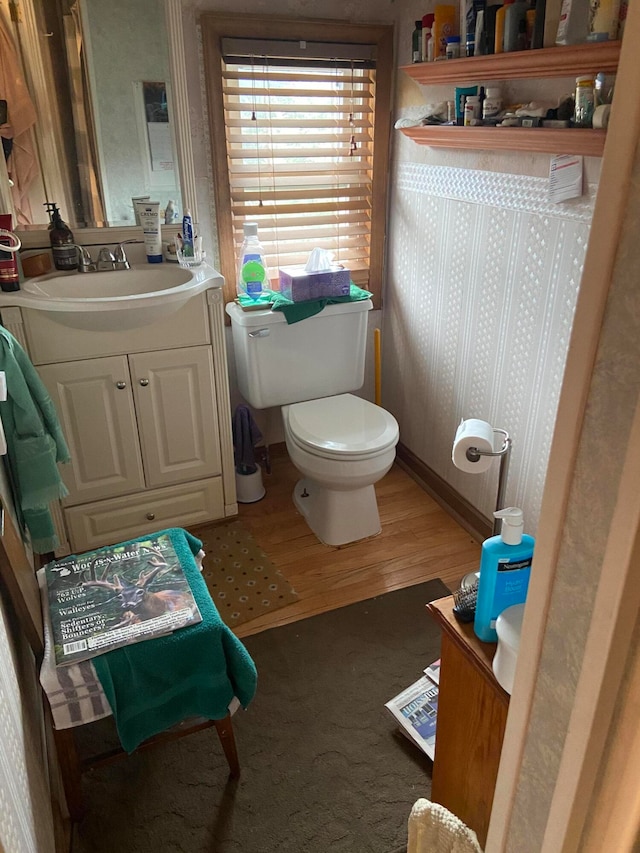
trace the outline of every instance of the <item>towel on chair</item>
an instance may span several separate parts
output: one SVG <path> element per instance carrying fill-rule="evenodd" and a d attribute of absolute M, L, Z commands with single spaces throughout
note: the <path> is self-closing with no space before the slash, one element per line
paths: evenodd
<path fill-rule="evenodd" d="M 51 551 L 58 545 L 53 524 L 47 505 L 52 501 L 68 495 L 56 463 L 69 461 L 70 455 L 52 402 L 37 372 L 19 343 L 8 330 L 0 326 L 0 370 L 6 373 L 7 400 L 0 402 L 0 413 L 7 443 L 7 453 L 17 512 L 29 531 L 32 547 L 37 554 Z"/>
<path fill-rule="evenodd" d="M 245 475 L 255 473 L 257 466 L 254 455 L 254 448 L 262 439 L 262 435 L 247 405 L 238 405 L 234 413 L 232 424 L 232 436 L 233 440 L 235 469 L 238 474 Z"/>
<path fill-rule="evenodd" d="M 112 710 L 122 745 L 127 752 L 132 752 L 140 743 L 190 717 L 198 716 L 213 720 L 225 718 L 234 695 L 245 709 L 255 695 L 257 676 L 255 665 L 244 645 L 222 621 L 208 591 L 195 559 L 203 543 L 179 527 L 158 532 L 169 535 L 179 558 L 203 619 L 201 623 L 176 630 L 172 634 L 135 643 L 94 657 L 93 663 Z M 147 535 L 131 541 L 147 539 Z"/>

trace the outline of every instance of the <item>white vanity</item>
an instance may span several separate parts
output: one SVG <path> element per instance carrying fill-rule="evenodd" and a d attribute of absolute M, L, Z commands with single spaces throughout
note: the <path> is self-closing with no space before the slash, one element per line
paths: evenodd
<path fill-rule="evenodd" d="M 208 279 L 196 293 L 151 321 L 128 329 L 125 321 L 105 324 L 114 327 L 96 331 L 90 320 L 86 329 L 62 324 L 53 312 L 30 307 L 26 295 L 2 294 L 0 308 L 3 324 L 23 344 L 55 403 L 73 461 L 60 467 L 69 495 L 53 511 L 62 547 L 59 553 L 84 551 L 170 526 L 191 526 L 237 514 L 229 393 L 223 319 L 222 277 L 212 269 Z M 111 273 L 81 276 L 88 293 Z M 155 316 L 150 302 L 148 316 Z"/>

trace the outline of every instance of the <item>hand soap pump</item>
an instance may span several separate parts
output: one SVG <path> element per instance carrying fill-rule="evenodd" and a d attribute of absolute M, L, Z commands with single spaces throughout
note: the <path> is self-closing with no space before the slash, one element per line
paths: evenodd
<path fill-rule="evenodd" d="M 527 593 L 535 541 L 532 537 L 523 533 L 523 511 L 515 507 L 510 507 L 494 512 L 494 517 L 502 519 L 501 533 L 485 540 L 482 545 L 477 601 L 474 623 L 474 630 L 479 639 L 486 642 L 497 642 L 496 621 L 499 614 L 508 607 L 525 602 Z"/>
<path fill-rule="evenodd" d="M 51 242 L 54 265 L 57 270 L 75 270 L 78 266 L 78 252 L 71 229 L 62 219 L 56 203 L 45 203 L 51 220 L 48 230 Z"/>

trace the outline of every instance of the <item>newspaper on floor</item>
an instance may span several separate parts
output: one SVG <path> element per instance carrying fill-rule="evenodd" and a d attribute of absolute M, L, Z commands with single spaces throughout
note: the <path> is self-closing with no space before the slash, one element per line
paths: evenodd
<path fill-rule="evenodd" d="M 439 686 L 427 676 L 423 676 L 384 705 L 400 725 L 400 730 L 432 760 L 434 760 L 435 752 L 437 712 Z"/>
<path fill-rule="evenodd" d="M 424 674 L 429 678 L 436 684 L 439 684 L 440 672 L 440 667 L 441 663 L 440 658 L 431 664 L 424 670 Z"/>

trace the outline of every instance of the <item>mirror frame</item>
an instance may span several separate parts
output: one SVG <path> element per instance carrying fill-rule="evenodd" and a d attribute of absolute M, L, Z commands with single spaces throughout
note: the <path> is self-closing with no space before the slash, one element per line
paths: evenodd
<path fill-rule="evenodd" d="M 176 152 L 183 207 L 193 211 L 197 220 L 197 202 L 195 173 L 191 138 L 184 45 L 181 0 L 164 0 L 165 20 L 169 53 L 169 65 L 173 97 L 172 101 L 175 132 Z M 43 117 L 43 132 L 40 144 L 40 163 L 43 174 L 47 175 L 49 163 L 57 161 L 55 134 L 46 109 L 40 109 L 39 104 L 46 96 L 47 84 L 42 63 L 37 62 L 30 70 L 35 90 L 33 94 L 39 115 Z M 89 245 L 118 243 L 131 237 L 134 226 L 92 228 L 73 228 L 75 236 L 79 243 Z M 20 6 L 23 11 L 25 39 L 29 45 L 29 55 L 38 56 L 41 37 L 36 25 L 35 13 L 31 2 L 25 2 Z M 46 229 L 22 230 L 16 229 L 24 248 L 40 248 L 49 246 L 49 237 Z M 163 228 L 164 233 L 178 233 L 180 225 Z M 50 191 L 55 199 L 56 188 L 49 181 Z M 57 174 L 57 169 L 51 169 L 51 174 Z"/>

